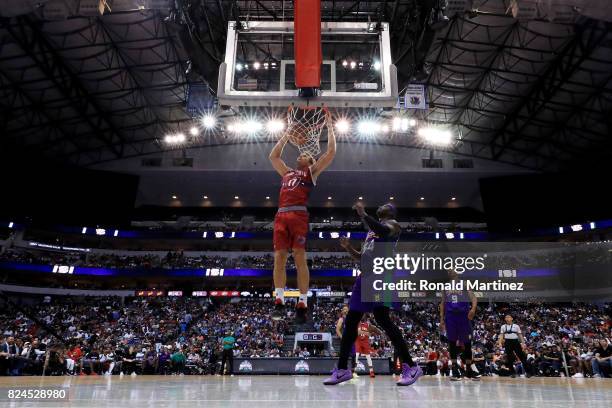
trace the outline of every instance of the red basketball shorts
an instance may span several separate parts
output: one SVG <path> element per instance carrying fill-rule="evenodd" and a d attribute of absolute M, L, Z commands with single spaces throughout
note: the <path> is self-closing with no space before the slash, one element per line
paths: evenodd
<path fill-rule="evenodd" d="M 369 339 L 364 340 L 358 339 L 355 344 L 355 348 L 357 353 L 366 355 L 371 353 Z"/>
<path fill-rule="evenodd" d="M 274 224 L 273 240 L 274 250 L 287 250 L 297 248 L 304 249 L 306 245 L 306 240 L 309 228 L 308 223 L 309 217 L 307 212 L 303 211 L 289 211 L 289 212 L 276 213 Z"/>

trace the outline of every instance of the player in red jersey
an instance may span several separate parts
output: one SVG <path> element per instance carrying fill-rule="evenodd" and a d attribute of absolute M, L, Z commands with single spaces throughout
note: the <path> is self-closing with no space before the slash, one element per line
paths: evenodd
<path fill-rule="evenodd" d="M 366 316 L 364 316 L 358 327 L 358 336 L 355 345 L 356 352 L 355 357 L 355 365 L 359 364 L 358 363 L 360 354 L 365 356 L 368 364 L 369 370 L 369 377 L 374 378 L 375 376 L 371 357 L 370 336 L 371 334 L 380 335 L 381 331 L 375 326 L 370 324 Z"/>
<path fill-rule="evenodd" d="M 305 248 L 307 234 L 309 229 L 308 222 L 307 202 L 311 191 L 315 185 L 317 178 L 333 161 L 336 151 L 336 141 L 329 112 L 326 112 L 326 123 L 328 131 L 328 142 L 326 152 L 321 155 L 318 160 L 306 153 L 302 153 L 298 156 L 295 169 L 288 167 L 281 157 L 283 149 L 290 137 L 296 138 L 289 128 L 270 152 L 269 158 L 275 170 L 281 175 L 282 179 L 279 197 L 279 208 L 275 217 L 273 238 L 274 250 L 274 281 L 276 293 L 275 308 L 272 317 L 277 320 L 284 316 L 284 292 L 286 284 L 286 267 L 289 251 L 291 251 L 297 271 L 297 282 L 300 294 L 296 307 L 296 323 L 302 323 L 306 320 L 307 302 L 307 295 L 309 287 L 309 272 L 307 264 Z"/>

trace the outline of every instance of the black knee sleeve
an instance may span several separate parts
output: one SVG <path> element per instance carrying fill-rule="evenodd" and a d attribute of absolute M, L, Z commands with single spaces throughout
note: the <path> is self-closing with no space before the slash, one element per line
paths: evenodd
<path fill-rule="evenodd" d="M 472 360 L 473 355 L 471 341 L 466 341 L 468 342 L 465 342 L 463 351 L 461 353 L 461 357 L 463 361 Z"/>
<path fill-rule="evenodd" d="M 378 307 L 373 310 L 373 312 L 376 322 L 384 331 L 390 339 L 394 347 L 402 362 L 414 367 L 414 364 L 409 352 L 408 347 L 399 328 L 393 323 L 389 315 L 390 309 L 387 307 Z"/>
<path fill-rule="evenodd" d="M 352 348 L 358 336 L 358 327 L 363 315 L 361 312 L 353 311 L 349 311 L 345 319 L 344 330 L 342 335 L 338 366 L 339 369 L 347 369 L 348 365 L 348 360 L 350 356 Z"/>

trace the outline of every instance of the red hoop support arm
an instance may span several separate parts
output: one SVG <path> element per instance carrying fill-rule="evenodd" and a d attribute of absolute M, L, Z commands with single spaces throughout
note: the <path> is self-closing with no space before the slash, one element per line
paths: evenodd
<path fill-rule="evenodd" d="M 297 88 L 320 88 L 321 82 L 321 68 L 322 60 L 321 37 L 321 1 L 317 0 L 294 0 L 294 27 L 295 33 L 294 44 L 295 66 L 295 84 Z"/>

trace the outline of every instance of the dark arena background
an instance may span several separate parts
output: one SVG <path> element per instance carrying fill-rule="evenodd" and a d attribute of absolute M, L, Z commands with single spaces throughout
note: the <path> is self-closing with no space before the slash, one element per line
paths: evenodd
<path fill-rule="evenodd" d="M 0 372 L 0 406 L 141 407 L 311 406 L 332 407 L 433 406 L 464 407 L 609 407 L 612 400 L 611 318 L 612 278 L 612 4 L 606 0 L 286 0 L 0 0 Z M 396 245 L 416 253 L 485 252 L 496 261 L 479 274 L 505 282 L 525 282 L 527 293 L 449 290 L 402 292 L 400 302 L 365 301 L 368 249 Z M 452 282 L 457 266 L 440 270 Z"/>

